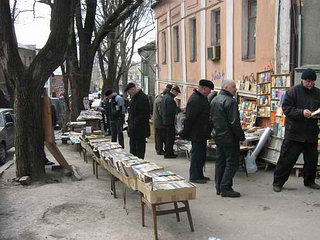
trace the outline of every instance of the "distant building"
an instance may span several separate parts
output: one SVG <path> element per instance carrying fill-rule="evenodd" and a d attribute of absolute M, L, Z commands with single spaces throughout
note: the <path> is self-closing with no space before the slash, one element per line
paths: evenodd
<path fill-rule="evenodd" d="M 209 79 L 214 83 L 216 89 L 220 89 L 223 79 L 233 79 L 237 81 L 239 95 L 256 97 L 256 78 L 258 72 L 274 69 L 274 73 L 283 73 L 291 71 L 296 67 L 293 54 L 295 50 L 293 44 L 294 38 L 293 34 L 295 24 L 291 16 L 298 0 L 200 0 L 156 0 L 153 5 L 156 23 L 157 75 L 156 88 L 158 92 L 162 91 L 168 82 L 179 85 L 182 89 L 181 100 L 182 106 L 186 104 L 187 100 L 200 79 Z M 320 14 L 314 13 L 307 17 L 311 19 Z M 319 38 L 320 34 L 315 33 L 315 38 Z M 320 2 L 315 0 L 302 2 L 310 2 Z M 315 31 L 318 33 L 319 28 Z M 306 38 L 310 37 L 306 34 Z"/>
<path fill-rule="evenodd" d="M 138 49 L 138 52 L 141 57 L 141 86 L 145 93 L 150 95 L 155 96 L 155 91 L 156 71 L 156 67 L 155 69 L 156 61 L 156 48 L 155 41 L 153 41 Z"/>
<path fill-rule="evenodd" d="M 18 51 L 23 64 L 28 68 L 35 57 L 37 53 L 35 45 L 25 45 L 18 43 Z M 6 100 L 12 107 L 13 103 L 10 103 L 10 96 L 9 91 L 11 90 L 8 90 L 5 79 L 4 72 L 0 64 L 0 92 L 1 90 L 0 97 L 0 107 L 2 107 L 5 105 L 7 105 Z"/>
<path fill-rule="evenodd" d="M 49 78 L 50 82 L 50 96 L 53 97 L 59 98 L 62 93 L 64 93 L 64 92 L 63 75 L 54 75 Z"/>

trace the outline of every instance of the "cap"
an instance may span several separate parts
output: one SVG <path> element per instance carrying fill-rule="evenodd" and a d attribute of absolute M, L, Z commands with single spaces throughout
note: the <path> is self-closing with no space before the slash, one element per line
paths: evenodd
<path fill-rule="evenodd" d="M 201 79 L 199 82 L 199 86 L 209 87 L 212 91 L 214 89 L 214 85 L 212 81 L 204 79 Z"/>
<path fill-rule="evenodd" d="M 173 86 L 171 85 L 173 84 L 168 84 L 167 83 L 166 88 L 171 90 Z"/>
<path fill-rule="evenodd" d="M 317 79 L 317 75 L 315 71 L 313 69 L 307 68 L 309 69 L 304 70 L 301 76 L 301 79 L 304 80 L 310 80 L 315 81 Z"/>
<path fill-rule="evenodd" d="M 105 96 L 108 96 L 114 92 L 110 89 L 109 89 L 105 92 Z"/>
<path fill-rule="evenodd" d="M 136 85 L 132 82 L 131 82 L 127 84 L 124 90 L 124 92 L 126 92 L 130 89 L 134 87 L 136 87 Z"/>
<path fill-rule="evenodd" d="M 174 90 L 178 92 L 178 93 L 182 93 L 181 92 L 178 86 L 174 86 L 171 90 L 172 92 Z"/>

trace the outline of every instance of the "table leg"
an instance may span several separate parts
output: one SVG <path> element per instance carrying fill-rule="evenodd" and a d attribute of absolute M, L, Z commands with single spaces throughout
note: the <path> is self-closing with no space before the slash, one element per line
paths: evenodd
<path fill-rule="evenodd" d="M 180 222 L 180 219 L 179 212 L 176 212 L 177 223 L 178 222 Z M 176 211 L 178 209 L 178 205 L 177 202 L 174 202 L 174 207 Z"/>
<path fill-rule="evenodd" d="M 187 214 L 191 230 L 191 232 L 194 232 L 194 228 L 191 214 L 189 205 L 188 201 L 184 201 L 185 207 L 186 205 L 187 213 Z"/>
<path fill-rule="evenodd" d="M 154 232 L 155 240 L 158 240 L 157 227 L 157 218 L 156 205 L 154 204 L 151 205 L 152 207 L 153 223 L 154 227 Z"/>
<path fill-rule="evenodd" d="M 96 179 L 98 179 L 98 164 L 99 166 L 98 162 L 95 161 L 95 159 L 93 159 L 93 162 L 95 162 L 95 169 Z"/>
<path fill-rule="evenodd" d="M 145 224 L 145 208 L 144 210 L 145 204 L 142 199 L 142 195 L 141 197 L 141 204 L 142 218 L 142 225 L 144 228 Z"/>
<path fill-rule="evenodd" d="M 93 173 L 95 176 L 95 161 L 93 159 L 92 163 L 93 167 Z"/>

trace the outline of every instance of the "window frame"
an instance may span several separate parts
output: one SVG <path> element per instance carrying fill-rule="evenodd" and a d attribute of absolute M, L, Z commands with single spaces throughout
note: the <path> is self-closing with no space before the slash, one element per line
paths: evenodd
<path fill-rule="evenodd" d="M 256 51 L 256 29 L 257 11 L 257 0 L 248 0 L 247 13 L 247 46 L 246 59 L 255 59 Z M 251 47 L 252 47 L 250 43 L 250 35 L 253 34 L 253 53 L 251 53 Z M 255 15 L 252 15 L 252 4 L 256 4 L 256 8 Z M 253 30 L 250 30 L 250 26 L 253 21 L 255 26 Z"/>
<path fill-rule="evenodd" d="M 221 12 L 220 8 L 216 8 L 211 11 L 211 46 L 216 46 L 221 44 Z"/>
<path fill-rule="evenodd" d="M 180 38 L 179 32 L 180 28 L 179 30 L 179 25 L 177 25 L 173 27 L 173 48 L 174 62 L 179 62 L 180 60 L 180 50 L 179 46 Z"/>
<path fill-rule="evenodd" d="M 197 60 L 197 27 L 196 29 L 197 22 L 195 17 L 189 19 L 189 44 L 190 58 L 190 62 L 196 62 Z"/>
<path fill-rule="evenodd" d="M 165 30 L 161 32 L 161 39 L 162 55 L 161 53 L 162 60 L 162 64 L 166 64 L 167 60 L 166 57 L 167 59 L 166 46 L 166 32 Z"/>

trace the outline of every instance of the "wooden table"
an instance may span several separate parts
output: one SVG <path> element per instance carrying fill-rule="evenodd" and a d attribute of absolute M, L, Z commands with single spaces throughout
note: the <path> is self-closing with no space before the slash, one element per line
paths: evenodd
<path fill-rule="evenodd" d="M 179 213 L 184 212 L 188 213 L 187 214 L 191 232 L 194 232 L 194 228 L 190 209 L 188 200 L 182 201 L 167 202 L 159 203 L 151 203 L 144 197 L 142 193 L 141 194 L 141 201 L 142 221 L 142 226 L 145 227 L 145 204 L 152 212 L 154 233 L 154 236 L 155 240 L 159 240 L 158 239 L 157 218 L 158 216 L 171 214 L 175 214 L 177 219 L 177 222 L 180 222 L 180 217 Z M 166 204 L 173 204 L 174 209 L 164 210 L 157 210 L 157 206 L 163 205 Z M 177 203 L 181 203 L 185 206 L 179 207 Z"/>

